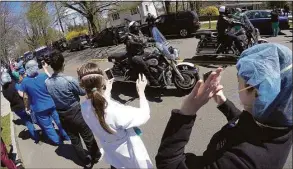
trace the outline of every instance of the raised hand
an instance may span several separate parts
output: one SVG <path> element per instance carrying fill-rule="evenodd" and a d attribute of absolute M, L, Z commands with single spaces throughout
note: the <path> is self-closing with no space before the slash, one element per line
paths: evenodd
<path fill-rule="evenodd" d="M 218 91 L 222 90 L 223 86 L 219 85 L 220 75 L 220 74 L 222 70 L 221 68 L 218 68 L 216 72 L 212 72 L 204 83 L 202 80 L 199 80 L 192 91 L 185 99 L 182 104 L 180 113 L 186 115 L 195 115 L 197 111 L 211 99 Z"/>
<path fill-rule="evenodd" d="M 105 95 L 106 95 L 110 96 L 111 92 L 114 79 L 109 79 L 111 80 L 106 80 L 105 84 L 106 82 L 105 86 L 106 85 Z"/>
<path fill-rule="evenodd" d="M 136 80 L 136 85 L 137 91 L 139 95 L 139 96 L 144 95 L 144 92 L 147 84 L 147 80 L 145 76 L 146 75 L 140 74 L 139 73 L 139 77 L 137 81 Z"/>

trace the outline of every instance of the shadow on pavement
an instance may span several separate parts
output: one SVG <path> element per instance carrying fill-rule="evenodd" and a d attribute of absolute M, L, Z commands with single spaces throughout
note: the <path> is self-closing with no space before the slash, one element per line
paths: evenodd
<path fill-rule="evenodd" d="M 77 155 L 75 151 L 73 146 L 68 144 L 63 144 L 59 146 L 58 147 L 55 151 L 57 155 L 65 158 L 74 162 L 76 165 L 83 166 L 83 163 L 82 162 Z"/>
<path fill-rule="evenodd" d="M 135 83 L 128 83 L 118 82 L 114 82 L 112 88 L 111 95 L 113 99 L 121 103 L 121 104 L 125 104 L 133 101 L 138 98 L 138 96 Z M 155 102 L 159 103 L 163 101 L 162 98 L 163 97 L 171 97 L 169 96 L 181 97 L 185 95 L 184 93 L 180 93 L 176 90 L 178 89 L 166 89 L 156 88 L 146 87 L 145 93 L 146 95 L 147 100 L 151 102 Z M 119 95 L 121 94 L 125 96 L 131 97 L 130 99 L 126 100 L 122 99 Z"/>
<path fill-rule="evenodd" d="M 12 120 L 15 125 L 21 125 L 25 126 L 25 123 L 20 119 L 15 119 L 17 120 Z"/>
<path fill-rule="evenodd" d="M 40 142 L 41 142 L 54 146 L 58 146 L 55 144 L 50 140 L 49 139 L 45 134 L 43 134 L 42 130 L 37 130 L 37 132 L 39 136 L 39 141 L 40 141 L 39 144 L 43 144 L 41 143 Z M 31 139 L 29 132 L 27 129 L 25 129 L 21 131 L 18 136 L 20 138 L 23 140 L 26 140 Z M 56 129 L 56 132 L 59 133 L 58 129 Z"/>

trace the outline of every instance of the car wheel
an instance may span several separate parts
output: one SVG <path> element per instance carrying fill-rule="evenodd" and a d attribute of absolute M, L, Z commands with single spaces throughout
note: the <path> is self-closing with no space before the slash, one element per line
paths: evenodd
<path fill-rule="evenodd" d="M 190 34 L 189 33 L 187 29 L 183 28 L 181 29 L 180 29 L 179 33 L 181 37 L 185 38 L 186 37 Z"/>

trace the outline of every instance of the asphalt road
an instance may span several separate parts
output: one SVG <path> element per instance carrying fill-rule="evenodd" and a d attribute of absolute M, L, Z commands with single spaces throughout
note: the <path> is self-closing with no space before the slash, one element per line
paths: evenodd
<path fill-rule="evenodd" d="M 158 91 L 147 89 L 146 93 L 151 109 L 151 119 L 143 126 L 141 128 L 143 132 L 142 139 L 147 149 L 153 163 L 155 165 L 155 156 L 157 152 L 164 129 L 170 116 L 170 113 L 172 109 L 180 108 L 180 105 L 184 97 L 179 94 L 176 90 L 172 89 L 164 91 L 160 91 L 163 95 L 158 98 Z M 18 138 L 18 143 L 23 160 L 27 168 L 81 168 L 77 162 L 73 162 L 69 159 L 75 159 L 73 151 L 65 147 L 63 151 L 69 151 L 66 153 L 60 153 L 60 149 L 56 148 L 44 143 L 41 145 L 35 145 L 32 140 L 27 140 Z M 191 152 L 201 156 L 213 134 L 219 130 L 227 122 L 223 114 L 217 110 L 215 102 L 212 100 L 199 110 L 197 119 L 191 135 L 190 140 L 186 148 L 186 152 Z M 77 77 L 76 70 L 80 65 L 93 58 L 99 58 L 103 55 L 99 54 L 102 49 L 87 49 L 82 51 L 69 53 L 64 53 L 67 61 L 65 68 L 65 73 Z M 139 103 L 137 99 L 136 89 L 134 84 L 127 84 L 115 83 L 113 87 L 112 97 L 118 101 L 129 105 L 138 106 Z M 236 71 L 235 67 L 227 67 L 223 73 L 222 82 L 226 96 L 236 104 L 241 109 L 239 102 L 237 91 L 237 86 Z M 198 41 L 194 38 L 190 38 L 186 39 L 176 39 L 170 40 L 171 44 L 180 50 L 180 59 L 190 58 L 194 55 L 196 47 Z M 288 46 L 292 51 L 292 42 L 290 43 L 292 39 L 292 33 L 288 31 L 284 32 L 288 35 L 282 35 L 275 38 L 266 38 L 271 42 L 279 43 Z M 107 49 L 108 54 L 109 53 L 123 50 L 123 45 Z M 105 69 L 111 67 L 113 64 L 106 62 L 99 62 L 100 68 Z M 292 151 L 284 168 L 292 168 Z M 103 161 L 95 165 L 95 168 L 105 168 L 110 166 Z M 16 128 L 17 135 L 25 128 L 19 124 Z M 211 69 L 200 67 L 200 77 L 201 75 Z"/>

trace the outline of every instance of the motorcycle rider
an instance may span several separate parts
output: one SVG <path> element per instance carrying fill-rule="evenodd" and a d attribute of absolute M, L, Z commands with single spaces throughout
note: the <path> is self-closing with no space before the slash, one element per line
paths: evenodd
<path fill-rule="evenodd" d="M 242 46 L 239 38 L 235 35 L 231 33 L 226 31 L 226 28 L 227 30 L 229 26 L 230 27 L 234 25 L 234 22 L 230 19 L 228 18 L 229 12 L 228 8 L 224 7 L 226 6 L 222 6 L 219 8 L 219 12 L 220 14 L 217 23 L 218 41 L 220 41 L 220 43 L 224 43 L 225 45 L 223 46 L 228 46 L 234 41 L 236 47 L 241 54 L 243 50 L 244 50 Z"/>
<path fill-rule="evenodd" d="M 143 36 L 142 32 L 140 31 L 138 23 L 132 20 L 129 24 L 129 30 L 130 34 L 128 34 L 126 41 L 126 47 L 127 55 L 130 61 L 130 63 L 134 68 L 136 70 L 139 72 L 143 73 L 149 81 L 150 82 L 150 86 L 155 87 L 160 87 L 160 85 L 157 80 L 153 77 L 149 69 L 147 64 L 144 62 L 143 58 L 145 54 L 144 50 L 144 46 L 147 41 L 151 41 L 151 39 L 147 39 L 147 38 Z"/>

